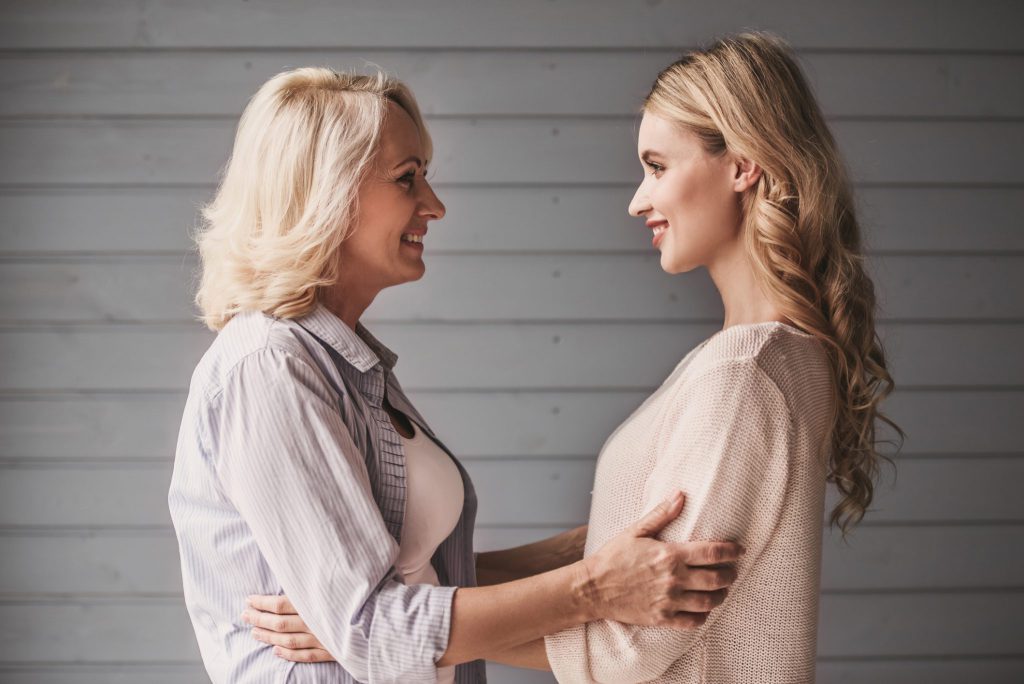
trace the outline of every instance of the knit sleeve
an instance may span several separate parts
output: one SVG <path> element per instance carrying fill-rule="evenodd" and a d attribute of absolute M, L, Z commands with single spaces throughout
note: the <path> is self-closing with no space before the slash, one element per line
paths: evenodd
<path fill-rule="evenodd" d="M 655 440 L 656 462 L 645 486 L 643 511 L 650 510 L 677 488 L 687 496 L 683 513 L 660 533 L 659 539 L 677 542 L 693 540 L 731 540 L 740 542 L 748 550 L 737 566 L 738 579 L 730 590 L 730 597 L 741 587 L 748 569 L 756 564 L 780 517 L 788 482 L 791 418 L 782 393 L 752 357 L 722 361 L 684 381 L 668 406 Z M 546 638 L 548 659 L 559 682 L 594 682 L 622 684 L 656 679 L 700 641 L 724 606 L 713 609 L 706 623 L 699 630 L 683 631 L 662 627 L 643 627 L 605 620 L 579 625 Z"/>

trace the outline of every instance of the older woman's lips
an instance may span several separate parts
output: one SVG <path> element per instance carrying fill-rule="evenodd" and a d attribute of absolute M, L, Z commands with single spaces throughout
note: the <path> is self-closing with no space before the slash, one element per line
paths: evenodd
<path fill-rule="evenodd" d="M 424 234 L 416 233 L 407 233 L 402 235 L 401 240 L 402 246 L 421 252 L 423 251 L 423 242 Z"/>

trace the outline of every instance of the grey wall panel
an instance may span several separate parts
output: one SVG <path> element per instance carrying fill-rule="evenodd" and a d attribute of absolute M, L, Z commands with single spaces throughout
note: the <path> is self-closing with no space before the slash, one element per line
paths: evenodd
<path fill-rule="evenodd" d="M 888 659 L 883 661 L 851 659 L 841 661 L 827 660 L 818 665 L 817 681 L 821 684 L 860 684 L 864 682 L 885 682 L 889 684 L 961 684 L 966 681 L 976 680 L 992 684 L 1016 684 L 1024 664 L 1024 657 L 1005 657 L 983 660 L 971 657 L 960 658 L 938 656 L 931 658 Z M 194 665 L 142 665 L 118 663 L 106 665 L 74 664 L 70 665 L 0 666 L 0 675 L 7 684 L 134 684 L 143 681 L 149 684 L 192 684 L 208 681 L 204 669 Z M 505 684 L 549 684 L 555 680 L 548 673 L 489 664 L 487 681 Z"/>
<path fill-rule="evenodd" d="M 98 665 L 85 663 L 61 664 L 57 663 L 8 665 L 0 665 L 0 676 L 6 684 L 135 684 L 142 682 L 149 684 L 196 684 L 210 681 L 202 665 L 197 663 L 167 664 L 130 664 L 116 662 Z"/>
<path fill-rule="evenodd" d="M 539 187 L 472 187 L 444 185 L 435 188 L 448 208 L 445 220 L 431 224 L 429 242 L 430 258 L 439 252 L 650 252 L 643 223 L 627 215 L 626 209 L 635 189 L 632 185 L 593 188 L 558 185 Z M 0 215 L 5 217 L 0 236 L 0 254 L 158 252 L 184 253 L 194 247 L 188 235 L 198 222 L 198 207 L 212 197 L 212 187 L 184 188 L 148 188 L 0 190 Z M 1024 188 L 860 187 L 857 194 L 867 246 L 875 252 L 899 250 L 930 253 L 1024 250 Z"/>
<path fill-rule="evenodd" d="M 750 0 L 708 3 L 697 0 L 668 3 L 641 2 L 605 3 L 596 8 L 585 0 L 554 3 L 532 0 L 512 4 L 494 0 L 475 3 L 471 15 L 458 0 L 415 2 L 357 0 L 340 5 L 324 0 L 308 0 L 283 6 L 270 0 L 228 5 L 154 0 L 127 6 L 115 0 L 98 1 L 86 7 L 69 0 L 40 4 L 27 0 L 4 3 L 0 17 L 0 46 L 7 48 L 34 47 L 166 47 L 326 46 L 477 47 L 613 47 L 674 46 L 702 43 L 717 34 L 750 26 L 779 31 L 797 46 L 820 48 L 988 50 L 1019 50 L 1020 38 L 1015 29 L 1023 19 L 1020 6 L 1008 0 L 985 0 L 969 6 L 957 3 L 936 4 L 921 0 L 896 4 L 875 0 L 861 2 L 840 11 L 826 5 L 798 0 L 766 4 Z"/>
<path fill-rule="evenodd" d="M 966 681 L 976 680 L 992 684 L 1016 684 L 1024 664 L 1024 657 L 1005 657 L 983 660 L 972 657 L 961 658 L 937 656 L 878 661 L 854 659 L 840 661 L 826 660 L 818 665 L 817 681 L 821 684 L 860 684 L 864 682 L 885 682 L 889 684 L 961 684 Z M 0 675 L 7 684 L 135 684 L 143 681 L 149 684 L 192 684 L 208 681 L 204 669 L 194 665 L 142 665 L 119 663 L 107 665 L 92 665 L 88 664 L 0 666 Z M 487 681 L 505 684 L 549 684 L 555 680 L 548 673 L 489 664 Z"/>
<path fill-rule="evenodd" d="M 896 596 L 886 594 L 824 595 L 822 599 L 819 653 L 823 657 L 935 655 L 950 657 L 969 655 L 1021 655 L 1021 645 L 1014 630 L 1018 616 L 1024 608 L 1024 594 L 966 593 L 962 594 L 922 593 Z M 162 599 L 84 599 L 63 603 L 52 601 L 0 602 L 0 622 L 20 627 L 0 643 L 0 659 L 23 661 L 79 661 L 85 663 L 119 662 L 144 663 L 148 661 L 193 662 L 198 654 L 185 609 L 179 598 Z M 945 621 L 951 614 L 957 616 L 958 630 L 945 629 Z"/>
<path fill-rule="evenodd" d="M 881 295 L 882 333 L 899 388 L 883 407 L 908 433 L 895 484 L 887 472 L 873 510 L 847 546 L 826 534 L 819 682 L 1017 682 L 1024 677 L 1021 533 L 1024 511 L 1013 485 L 1024 475 L 1023 268 L 1024 154 L 1023 4 L 998 0 L 964 3 L 868 1 L 840 7 L 812 2 L 594 2 L 398 0 L 203 3 L 166 0 L 75 2 L 13 0 L 0 10 L 0 335 L 0 681 L 89 684 L 205 682 L 180 596 L 176 551 L 163 499 L 191 368 L 213 337 L 191 320 L 189 232 L 229 153 L 235 118 L 261 80 L 284 68 L 317 62 L 343 68 L 372 61 L 406 79 L 418 94 L 437 142 L 434 182 L 449 211 L 428 236 L 428 274 L 422 283 L 387 293 L 369 313 L 375 331 L 401 354 L 400 376 L 431 423 L 467 461 L 483 495 L 478 546 L 491 549 L 543 537 L 585 519 L 594 457 L 604 439 L 691 346 L 717 328 L 720 306 L 706 276 L 660 277 L 644 227 L 624 212 L 641 172 L 635 157 L 635 110 L 654 75 L 680 49 L 745 25 L 778 30 L 796 46 L 852 170 L 871 263 Z M 492 684 L 551 682 L 550 674 L 491 666 Z M 609 288 L 608 271 L 631 284 Z"/>
<path fill-rule="evenodd" d="M 9 526 L 75 527 L 90 526 L 145 527 L 170 525 L 165 496 L 170 479 L 170 467 L 163 463 L 126 463 L 107 465 L 68 465 L 41 467 L 0 465 L 0 518 Z M 1024 507 L 1015 496 L 1024 473 L 1024 458 L 972 456 L 967 458 L 911 459 L 900 460 L 895 483 L 887 470 L 868 517 L 872 524 L 887 523 L 968 521 L 973 523 L 1024 522 Z M 569 526 L 584 523 L 590 508 L 594 464 L 592 459 L 524 459 L 510 458 L 466 461 L 480 496 L 478 520 L 480 525 Z M 825 505 L 829 511 L 837 499 L 831 489 Z M 522 506 L 524 493 L 529 492 L 530 506 Z M 956 518 L 950 516 L 952 502 L 956 502 Z"/>
<path fill-rule="evenodd" d="M 459 455 L 476 457 L 596 455 L 606 437 L 644 399 L 645 391 L 485 391 L 413 391 L 416 403 L 440 435 Z M 174 451 L 182 408 L 185 402 L 184 393 L 84 393 L 0 394 L 0 458 L 7 462 L 161 460 L 170 458 Z M 904 455 L 1020 454 L 1024 433 L 1019 417 L 1024 414 L 1024 392 L 993 389 L 988 391 L 897 391 L 882 407 L 907 433 Z M 474 421 L 471 429 L 465 427 L 466 418 Z"/>
<path fill-rule="evenodd" d="M 299 51 L 205 51 L 137 53 L 129 59 L 115 52 L 8 53 L 0 56 L 1 116 L 147 115 L 237 116 L 260 84 L 277 73 L 300 66 L 321 66 L 361 72 L 379 68 L 394 74 L 411 86 L 425 115 L 511 115 L 634 116 L 657 73 L 680 55 L 676 50 L 648 50 L 625 52 L 507 51 L 445 51 L 424 53 L 374 50 Z M 811 53 L 801 58 L 825 112 L 831 117 L 968 117 L 1003 118 L 1024 116 L 1024 93 L 1001 87 L 1024 70 L 1024 58 L 1014 55 Z"/>
<path fill-rule="evenodd" d="M 0 125 L 0 156 L 10 161 L 0 168 L 0 184 L 31 185 L 72 184 L 125 184 L 212 183 L 228 158 L 235 125 L 233 120 L 137 119 L 3 121 Z M 430 123 L 437 151 L 432 164 L 440 183 L 554 183 L 599 184 L 639 182 L 642 170 L 636 156 L 635 123 L 627 119 L 529 118 L 445 118 Z M 864 183 L 1024 184 L 1024 171 L 1015 161 L 1024 155 L 1024 126 L 1021 122 L 845 120 L 831 126 L 856 181 Z"/>
<path fill-rule="evenodd" d="M 658 321 L 717 320 L 722 316 L 721 301 L 705 270 L 670 277 L 661 270 L 655 254 L 479 255 L 435 255 L 430 257 L 426 275 L 416 286 L 394 287 L 382 292 L 365 315 L 373 320 L 479 321 L 536 320 L 654 320 Z M 105 321 L 150 322 L 196 320 L 193 295 L 199 283 L 196 262 L 183 256 L 57 258 L 34 260 L 6 260 L 0 273 L 0 322 L 82 322 Z M 1014 255 L 950 256 L 878 256 L 867 263 L 880 299 L 880 318 L 918 321 L 990 319 L 1018 320 L 1024 316 L 1024 257 Z M 479 284 L 487 282 L 487 296 L 481 296 Z M 637 241 L 647 239 L 646 229 Z"/>
<path fill-rule="evenodd" d="M 414 390 L 601 389 L 651 389 L 658 386 L 688 351 L 720 328 L 715 323 L 682 323 L 630 322 L 439 324 L 395 322 L 371 325 L 376 335 L 400 355 L 398 373 L 404 387 Z M 0 391 L 122 390 L 185 391 L 193 369 L 214 336 L 198 326 L 166 325 L 88 325 L 72 329 L 47 327 L 0 328 L 0 355 L 23 359 L 25 363 L 9 367 L 0 379 Z M 1024 346 L 1024 323 L 966 323 L 885 323 L 878 326 L 898 388 L 989 387 L 1016 387 L 1024 385 L 1024 360 L 1015 352 Z M 957 349 L 957 363 L 949 364 L 949 349 Z"/>
<path fill-rule="evenodd" d="M 838 532 L 825 532 L 822 584 L 823 591 L 960 590 L 969 576 L 971 589 L 998 589 L 1015 585 L 1024 572 L 1024 562 L 1017 550 L 1024 542 L 1024 524 L 991 526 L 867 526 L 855 530 L 844 544 Z M 177 545 L 171 530 L 122 530 L 98 528 L 77 532 L 55 530 L 43 533 L 9 528 L 0 533 L 0 594 L 52 595 L 177 595 L 182 592 Z M 558 531 L 551 527 L 480 527 L 476 533 L 477 550 L 505 548 L 542 539 Z M 977 557 L 978 549 L 987 549 L 982 563 Z"/>

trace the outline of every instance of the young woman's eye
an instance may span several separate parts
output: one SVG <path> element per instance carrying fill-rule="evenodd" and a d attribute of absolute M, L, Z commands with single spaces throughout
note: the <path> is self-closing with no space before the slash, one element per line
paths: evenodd
<path fill-rule="evenodd" d="M 660 173 L 664 170 L 664 167 L 661 165 L 651 161 L 644 161 L 645 165 L 656 175 Z"/>

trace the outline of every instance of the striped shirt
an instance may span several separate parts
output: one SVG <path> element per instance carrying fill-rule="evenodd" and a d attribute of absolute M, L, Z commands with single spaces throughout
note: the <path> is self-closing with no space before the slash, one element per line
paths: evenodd
<path fill-rule="evenodd" d="M 396 569 L 405 508 L 405 459 L 400 438 L 383 407 L 384 397 L 432 438 L 434 434 L 408 400 L 391 370 L 398 358 L 360 326 L 354 331 L 321 305 L 305 317 L 288 321 L 252 311 L 234 317 L 221 331 L 193 373 L 178 440 L 168 502 L 180 549 L 185 599 L 207 670 L 214 682 L 262 683 L 293 682 L 435 682 L 436 661 L 447 649 L 454 587 L 476 585 L 472 540 L 477 499 L 466 471 L 455 461 L 464 482 L 465 500 L 459 522 L 431 559 L 441 586 L 405 585 Z M 255 640 L 241 618 L 249 594 L 287 594 L 289 599 L 338 663 L 297 664 L 274 657 L 271 647 Z M 457 684 L 485 682 L 483 660 L 456 667 Z"/>

